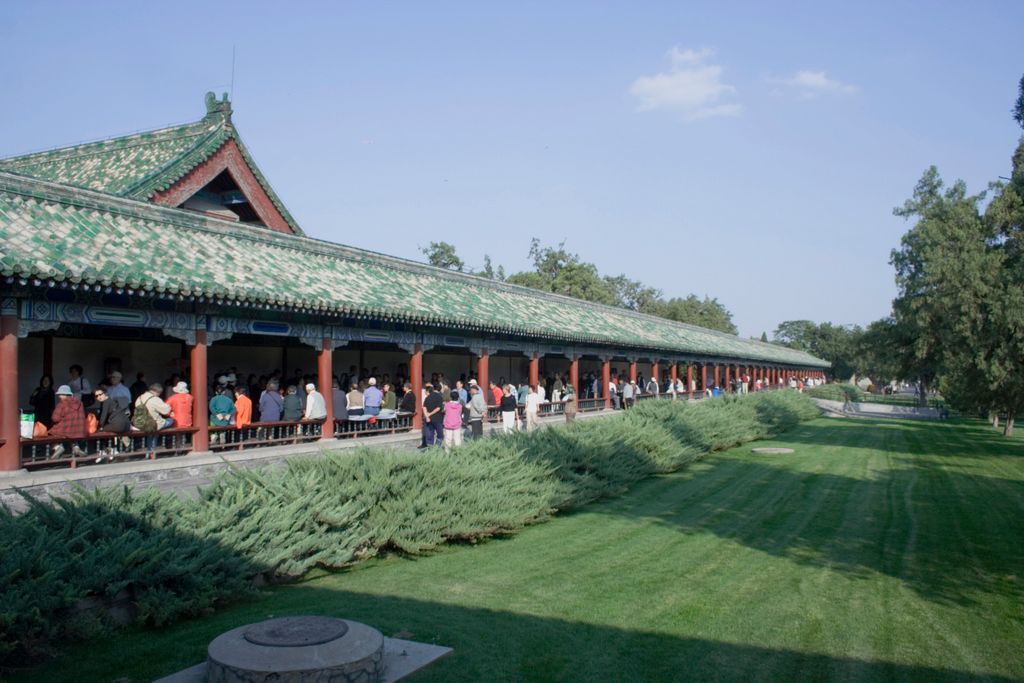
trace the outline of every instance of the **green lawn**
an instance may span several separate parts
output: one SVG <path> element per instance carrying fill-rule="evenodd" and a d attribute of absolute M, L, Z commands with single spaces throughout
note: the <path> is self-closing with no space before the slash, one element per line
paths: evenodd
<path fill-rule="evenodd" d="M 320 613 L 349 617 L 374 625 L 388 635 L 403 631 L 415 639 L 453 646 L 456 653 L 416 677 L 416 681 L 573 680 L 1019 679 L 1024 678 L 1024 441 L 1006 440 L 980 423 L 940 423 L 820 419 L 762 444 L 793 446 L 793 455 L 754 455 L 749 445 L 711 456 L 680 473 L 649 479 L 621 498 L 596 504 L 502 540 L 447 549 L 416 561 L 391 556 L 349 571 L 267 591 L 262 598 L 159 631 L 130 631 L 78 646 L 48 668 L 27 672 L 25 677 L 51 681 L 150 679 L 203 660 L 207 641 L 224 630 L 266 617 L 298 613 Z"/>

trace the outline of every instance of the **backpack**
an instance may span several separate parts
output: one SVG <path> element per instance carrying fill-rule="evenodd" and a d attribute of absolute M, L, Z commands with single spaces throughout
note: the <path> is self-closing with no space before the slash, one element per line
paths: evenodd
<path fill-rule="evenodd" d="M 132 425 L 142 432 L 151 433 L 158 431 L 158 427 L 155 420 L 146 408 L 146 404 L 153 398 L 152 397 L 143 402 L 141 406 L 137 406 L 131 421 Z"/>

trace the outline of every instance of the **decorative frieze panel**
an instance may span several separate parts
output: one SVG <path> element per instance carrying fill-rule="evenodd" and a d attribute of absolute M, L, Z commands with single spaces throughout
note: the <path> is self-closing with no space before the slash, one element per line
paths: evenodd
<path fill-rule="evenodd" d="M 235 334 L 248 334 L 262 336 L 292 337 L 319 348 L 322 343 L 325 331 L 323 326 L 319 325 L 276 321 L 230 318 L 215 316 L 207 316 L 207 342 L 211 343 L 229 338 Z"/>
<path fill-rule="evenodd" d="M 424 344 L 428 344 L 434 347 L 442 347 L 470 349 L 475 341 L 478 345 L 480 340 L 471 338 L 458 336 L 429 333 L 422 334 L 422 340 Z"/>
<path fill-rule="evenodd" d="M 500 351 L 521 353 L 531 359 L 534 354 L 539 353 L 539 348 L 537 343 L 533 342 L 517 340 L 496 340 L 494 343 Z"/>
<path fill-rule="evenodd" d="M 417 334 L 407 331 L 356 328 L 332 326 L 328 328 L 330 337 L 339 345 L 345 345 L 351 342 L 387 343 L 401 345 L 415 344 L 419 339 Z"/>
<path fill-rule="evenodd" d="M 122 327 L 159 329 L 169 336 L 185 339 L 191 332 L 193 344 L 196 326 L 196 316 L 190 313 L 171 311 L 130 309 L 98 306 L 68 302 L 55 302 L 42 300 L 22 299 L 20 303 L 18 336 L 24 337 L 31 333 L 56 329 L 61 323 L 96 325 L 111 327 Z"/>

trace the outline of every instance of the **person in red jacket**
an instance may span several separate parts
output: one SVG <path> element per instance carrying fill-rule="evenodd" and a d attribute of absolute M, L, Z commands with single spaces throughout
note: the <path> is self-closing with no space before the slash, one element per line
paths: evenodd
<path fill-rule="evenodd" d="M 487 401 L 489 405 L 499 405 L 501 401 L 503 393 L 502 391 L 493 380 L 489 382 L 489 388 L 491 396 L 491 400 Z"/>
<path fill-rule="evenodd" d="M 76 440 L 83 439 L 87 436 L 86 419 L 83 404 L 73 393 L 69 385 L 61 385 L 56 392 L 58 403 L 52 415 L 53 426 L 48 431 L 49 436 L 67 438 L 70 442 L 73 455 L 77 457 L 85 455 Z M 54 447 L 52 454 L 53 459 L 65 456 L 66 444 L 59 444 Z"/>
<path fill-rule="evenodd" d="M 171 408 L 176 427 L 181 428 L 190 428 L 193 424 L 193 406 L 194 398 L 188 391 L 188 387 L 187 383 L 183 381 L 179 381 L 173 388 L 171 397 L 166 402 Z"/>

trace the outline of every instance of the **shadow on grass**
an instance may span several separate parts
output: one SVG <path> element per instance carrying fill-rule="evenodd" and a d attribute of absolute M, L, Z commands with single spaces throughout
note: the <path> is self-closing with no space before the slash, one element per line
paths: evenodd
<path fill-rule="evenodd" d="M 785 444 L 843 446 L 842 457 L 863 460 L 852 463 L 857 476 L 813 471 L 814 456 L 773 456 L 761 461 L 747 454 L 719 454 L 708 459 L 700 476 L 680 482 L 674 496 L 632 496 L 641 504 L 621 505 L 615 500 L 601 508 L 600 513 L 651 518 L 685 533 L 710 533 L 765 553 L 806 565 L 822 567 L 870 580 L 879 574 L 895 578 L 926 599 L 940 603 L 975 606 L 984 593 L 1024 601 L 1024 543 L 1024 517 L 1020 516 L 1024 493 L 1024 481 L 1005 478 L 985 468 L 984 452 L 960 454 L 973 459 L 967 473 L 932 459 L 922 460 L 900 445 L 908 431 L 900 427 L 857 423 L 828 423 L 804 424 L 776 440 Z M 891 467 L 868 466 L 868 459 L 857 448 L 876 452 L 892 445 L 896 459 Z M 822 450 L 821 458 L 833 458 L 837 455 Z M 855 449 L 846 450 L 848 440 Z"/>
<path fill-rule="evenodd" d="M 36 672 L 52 682 L 125 677 L 136 679 L 160 677 L 204 660 L 206 643 L 226 630 L 273 615 L 320 614 L 348 618 L 374 626 L 389 636 L 403 631 L 403 637 L 453 647 L 455 652 L 413 677 L 414 681 L 579 681 L 602 680 L 635 681 L 708 680 L 722 681 L 856 679 L 860 680 L 995 681 L 1011 679 L 956 670 L 873 661 L 635 631 L 583 623 L 416 600 L 302 586 L 288 589 L 256 604 L 207 619 L 182 623 L 148 639 L 145 632 L 130 632 L 119 642 L 101 643 L 76 661 L 77 652 L 70 653 L 62 667 Z"/>

